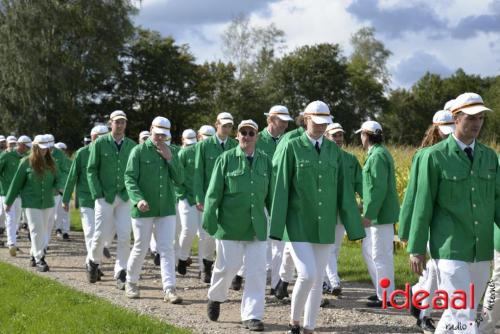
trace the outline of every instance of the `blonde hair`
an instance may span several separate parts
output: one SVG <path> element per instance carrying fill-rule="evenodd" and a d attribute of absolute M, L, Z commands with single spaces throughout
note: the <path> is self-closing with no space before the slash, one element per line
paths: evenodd
<path fill-rule="evenodd" d="M 37 175 L 41 177 L 46 172 L 44 171 L 49 170 L 54 173 L 56 169 L 55 163 L 49 150 L 44 155 L 38 145 L 34 144 L 32 147 L 31 152 L 28 158 L 30 165 Z"/>
<path fill-rule="evenodd" d="M 429 127 L 426 131 L 423 139 L 421 143 L 420 148 L 424 148 L 427 147 L 432 146 L 441 141 L 443 139 L 442 138 L 439 131 L 439 126 L 433 124 L 429 126 Z"/>

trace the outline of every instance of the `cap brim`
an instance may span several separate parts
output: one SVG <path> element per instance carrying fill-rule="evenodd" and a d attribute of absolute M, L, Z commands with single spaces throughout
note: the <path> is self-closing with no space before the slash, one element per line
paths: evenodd
<path fill-rule="evenodd" d="M 51 147 L 50 144 L 45 144 L 35 143 L 35 146 L 36 144 L 39 148 L 44 149 L 49 149 Z"/>
<path fill-rule="evenodd" d="M 249 124 L 245 124 L 242 126 L 238 127 L 238 131 L 244 128 L 250 128 L 256 131 L 258 131 L 258 128 L 255 127 Z"/>
<path fill-rule="evenodd" d="M 331 116 L 311 116 L 312 121 L 316 124 L 329 124 L 333 123 Z"/>
<path fill-rule="evenodd" d="M 154 134 L 161 134 L 165 135 L 169 137 L 171 136 L 171 134 L 169 130 L 160 128 L 153 126 L 151 133 Z"/>
<path fill-rule="evenodd" d="M 125 116 L 121 115 L 117 116 L 114 117 L 110 119 L 112 120 L 112 121 L 120 119 L 124 119 L 127 120 L 127 118 Z"/>
<path fill-rule="evenodd" d="M 456 112 L 462 112 L 469 115 L 475 115 L 482 112 L 491 112 L 492 110 L 481 105 L 476 105 L 478 106 L 473 106 L 462 108 L 464 109 L 460 109 Z"/>
<path fill-rule="evenodd" d="M 287 115 L 277 115 L 278 117 L 279 118 L 284 121 L 293 121 L 293 118 L 291 116 Z"/>
<path fill-rule="evenodd" d="M 338 129 L 332 129 L 328 131 L 328 133 L 333 134 L 338 133 L 336 132 L 341 132 L 345 133 L 346 132 L 342 129 L 336 128 Z"/>
<path fill-rule="evenodd" d="M 357 130 L 356 129 L 355 134 L 357 134 L 363 131 L 363 129 L 361 128 Z"/>
<path fill-rule="evenodd" d="M 21 143 L 23 144 L 30 148 L 32 147 L 32 143 Z"/>
<path fill-rule="evenodd" d="M 455 128 L 455 126 L 453 125 L 438 125 L 439 129 L 444 135 L 448 135 L 454 132 Z"/>
<path fill-rule="evenodd" d="M 185 138 L 183 139 L 185 143 L 191 145 L 191 144 L 195 144 L 197 142 L 196 138 Z"/>
<path fill-rule="evenodd" d="M 226 119 L 222 119 L 218 121 L 220 122 L 219 123 L 222 125 L 231 124 L 233 125 L 235 123 L 231 120 Z"/>

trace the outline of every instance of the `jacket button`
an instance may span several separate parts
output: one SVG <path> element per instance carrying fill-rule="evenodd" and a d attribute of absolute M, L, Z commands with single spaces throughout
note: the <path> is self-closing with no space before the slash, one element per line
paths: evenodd
<path fill-rule="evenodd" d="M 323 190 L 320 188 L 319 187 L 318 192 L 321 192 Z"/>

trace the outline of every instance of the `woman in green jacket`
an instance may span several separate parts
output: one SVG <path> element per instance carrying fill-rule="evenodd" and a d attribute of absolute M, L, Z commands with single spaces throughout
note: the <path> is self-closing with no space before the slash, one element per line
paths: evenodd
<path fill-rule="evenodd" d="M 396 187 L 394 161 L 388 150 L 382 144 L 382 128 L 380 124 L 374 121 L 366 121 L 356 133 L 361 133 L 361 139 L 364 149 L 369 153 L 362 172 L 363 186 L 363 223 L 367 237 L 363 241 L 362 252 L 375 288 L 378 295 L 369 297 L 368 307 L 382 307 L 382 287 L 378 284 L 383 277 L 391 280 L 387 291 L 388 296 L 394 289 L 394 269 L 393 252 L 394 224 L 398 221 L 399 205 Z"/>
<path fill-rule="evenodd" d="M 19 193 L 21 197 L 22 207 L 26 209 L 26 215 L 30 232 L 31 242 L 31 262 L 32 266 L 36 266 L 38 271 L 45 272 L 50 269 L 45 260 L 45 251 L 47 227 L 54 214 L 54 197 L 53 195 L 55 190 L 61 191 L 63 187 L 58 171 L 57 167 L 49 151 L 49 144 L 47 138 L 43 135 L 37 135 L 32 144 L 32 149 L 29 156 L 21 161 L 17 171 L 7 193 L 6 202 L 6 211 L 10 211 L 12 205 Z"/>

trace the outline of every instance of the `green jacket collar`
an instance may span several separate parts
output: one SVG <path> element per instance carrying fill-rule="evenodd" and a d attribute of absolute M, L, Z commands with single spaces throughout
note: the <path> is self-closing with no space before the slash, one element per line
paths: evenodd
<path fill-rule="evenodd" d="M 468 165 L 469 167 L 471 163 L 466 154 L 460 147 L 452 135 L 449 135 L 447 139 L 446 138 L 446 143 L 448 147 L 448 151 L 451 156 L 457 154 L 461 160 Z M 472 165 L 473 167 L 476 166 L 482 155 L 484 151 L 483 147 L 476 138 L 474 148 L 474 157 Z"/>

